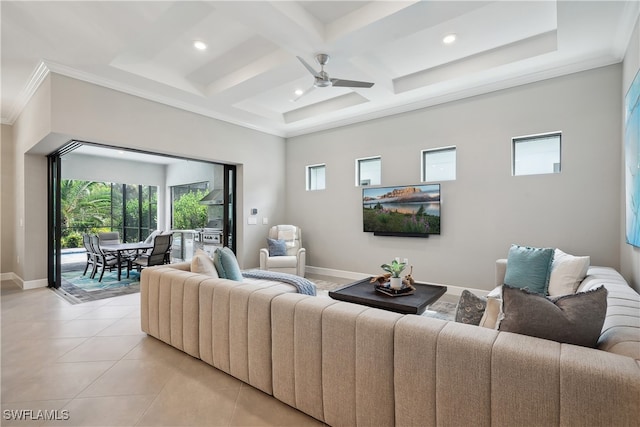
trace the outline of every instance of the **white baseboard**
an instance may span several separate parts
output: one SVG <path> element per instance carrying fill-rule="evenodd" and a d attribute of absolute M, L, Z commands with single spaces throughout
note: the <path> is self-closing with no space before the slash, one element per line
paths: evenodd
<path fill-rule="evenodd" d="M 24 281 L 22 283 L 22 288 L 25 290 L 39 288 L 44 288 L 48 287 L 48 280 L 46 279 L 36 279 L 38 280 Z"/>
<path fill-rule="evenodd" d="M 48 287 L 48 279 L 40 279 L 25 281 L 20 277 L 16 274 L 12 272 L 6 273 L 0 273 L 0 280 L 10 280 L 14 282 L 24 290 L 34 289 L 39 288 Z"/>
<path fill-rule="evenodd" d="M 12 272 L 7 272 L 9 273 L 0 273 L 0 280 L 4 281 L 15 280 L 16 275 Z"/>
<path fill-rule="evenodd" d="M 360 273 L 340 270 L 324 268 L 320 267 L 306 266 L 305 271 L 309 273 L 334 277 L 344 278 L 356 280 L 361 280 L 371 276 L 371 274 Z M 478 289 L 455 286 L 436 283 L 432 283 L 443 286 L 447 286 L 447 290 L 446 294 L 459 297 L 465 289 L 479 296 L 486 296 L 490 291 Z"/>
<path fill-rule="evenodd" d="M 332 269 L 324 268 L 320 267 L 306 266 L 305 271 L 312 274 L 324 275 L 327 276 L 344 278 L 356 280 L 361 280 L 371 276 L 370 274 L 366 274 L 354 272 Z"/>

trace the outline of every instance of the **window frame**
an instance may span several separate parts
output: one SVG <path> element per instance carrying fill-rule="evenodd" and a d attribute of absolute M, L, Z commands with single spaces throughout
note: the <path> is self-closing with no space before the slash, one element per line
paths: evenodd
<path fill-rule="evenodd" d="M 372 156 L 360 158 L 355 159 L 355 186 L 358 187 L 369 186 L 382 185 L 382 158 L 381 154 L 376 156 Z M 369 183 L 367 184 L 362 184 L 361 173 L 361 162 L 365 161 L 370 161 L 373 160 L 379 160 L 380 164 L 379 177 L 379 184 L 373 184 Z"/>
<path fill-rule="evenodd" d="M 562 173 L 562 131 L 554 131 L 552 132 L 548 132 L 536 134 L 514 137 L 511 138 L 511 176 L 551 175 Z M 516 174 L 516 145 L 520 142 L 529 142 L 537 140 L 547 139 L 558 136 L 558 169 L 551 172 L 525 173 Z"/>
<path fill-rule="evenodd" d="M 321 191 L 326 189 L 326 163 L 319 163 L 305 166 L 305 187 L 306 191 Z M 321 188 L 311 188 L 311 184 L 313 180 L 312 181 L 311 171 L 320 168 L 324 168 L 324 186 Z"/>
<path fill-rule="evenodd" d="M 457 145 L 446 146 L 426 149 L 421 150 L 421 182 L 434 182 L 449 181 L 453 181 L 457 180 Z M 455 153 L 454 166 L 454 177 L 450 179 L 428 180 L 427 171 L 427 165 L 426 158 L 428 153 L 440 152 L 444 152 L 447 151 L 452 151 Z"/>

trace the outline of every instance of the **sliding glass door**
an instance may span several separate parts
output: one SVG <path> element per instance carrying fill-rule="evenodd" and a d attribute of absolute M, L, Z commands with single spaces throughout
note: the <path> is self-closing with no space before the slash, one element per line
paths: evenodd
<path fill-rule="evenodd" d="M 48 180 L 47 184 L 48 192 L 48 213 L 47 217 L 48 243 L 48 258 L 47 262 L 48 272 L 48 287 L 59 288 L 61 285 L 61 256 L 62 194 L 61 184 L 62 156 L 76 149 L 81 144 L 73 141 L 47 156 L 48 164 Z"/>
<path fill-rule="evenodd" d="M 236 166 L 180 158 L 160 156 L 149 153 L 135 152 L 135 160 L 124 161 L 113 181 L 109 182 L 112 167 L 102 168 L 106 158 L 117 157 L 113 154 L 122 151 L 89 143 L 74 141 L 48 156 L 48 286 L 57 288 L 62 285 L 62 273 L 77 269 L 78 259 L 83 255 L 82 234 L 109 231 L 118 231 L 122 242 L 136 242 L 144 240 L 155 229 L 167 231 L 175 227 L 172 223 L 175 219 L 170 208 L 172 182 L 184 182 L 191 179 L 197 171 L 197 176 L 223 188 L 224 202 L 217 217 L 222 228 L 221 243 L 236 251 L 236 204 Z M 166 168 L 170 172 L 156 174 L 156 178 L 150 179 L 140 174 L 139 169 L 153 172 L 155 168 Z M 210 219 L 206 215 L 201 224 L 187 227 L 203 229 Z M 130 184 L 125 181 L 150 181 L 146 184 Z M 93 168 L 85 166 L 87 162 L 98 167 Z M 199 197 L 195 204 L 201 208 Z"/>

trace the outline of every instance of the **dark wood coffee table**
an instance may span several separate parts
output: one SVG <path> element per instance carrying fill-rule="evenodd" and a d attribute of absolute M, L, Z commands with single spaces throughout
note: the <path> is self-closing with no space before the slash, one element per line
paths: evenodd
<path fill-rule="evenodd" d="M 421 314 L 425 311 L 426 307 L 439 299 L 447 290 L 446 286 L 435 285 L 422 283 L 414 283 L 416 290 L 413 294 L 400 296 L 389 296 L 376 291 L 373 283 L 369 283 L 371 278 L 367 278 L 353 283 L 329 292 L 329 296 L 333 299 L 350 302 L 383 309 L 404 314 Z"/>

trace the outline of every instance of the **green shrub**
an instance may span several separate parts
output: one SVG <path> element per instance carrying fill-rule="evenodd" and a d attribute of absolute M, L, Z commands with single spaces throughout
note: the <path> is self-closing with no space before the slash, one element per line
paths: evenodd
<path fill-rule="evenodd" d="M 82 236 L 80 233 L 74 232 L 72 233 L 71 233 L 67 236 L 62 238 L 61 241 L 61 247 L 64 248 L 79 248 L 83 247 Z"/>

